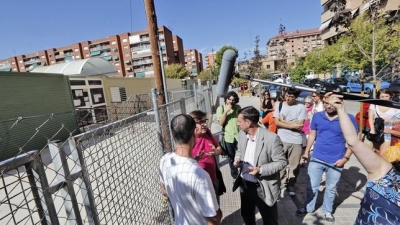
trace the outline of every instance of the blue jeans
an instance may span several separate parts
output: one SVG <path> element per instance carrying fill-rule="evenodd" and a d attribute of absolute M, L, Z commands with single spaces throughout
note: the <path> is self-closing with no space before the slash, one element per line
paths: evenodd
<path fill-rule="evenodd" d="M 237 142 L 235 139 L 234 143 L 232 143 L 226 142 L 226 144 L 228 155 L 229 164 L 231 172 L 231 177 L 235 179 L 239 174 L 238 172 L 238 168 L 237 168 L 233 165 L 234 159 L 236 152 L 237 146 Z"/>
<path fill-rule="evenodd" d="M 333 204 L 336 194 L 337 188 L 337 184 L 340 180 L 341 174 L 343 168 L 336 167 L 333 163 L 328 163 L 318 159 L 311 157 L 308 167 L 308 171 L 309 181 L 307 187 L 307 196 L 305 206 L 307 212 L 314 212 L 317 198 L 318 191 L 321 181 L 323 173 L 324 171 L 326 174 L 325 189 L 322 208 L 324 214 L 327 213 L 332 213 L 333 209 Z"/>

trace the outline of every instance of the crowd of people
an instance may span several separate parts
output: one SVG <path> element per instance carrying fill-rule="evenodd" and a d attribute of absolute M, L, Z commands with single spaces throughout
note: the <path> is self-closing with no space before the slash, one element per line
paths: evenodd
<path fill-rule="evenodd" d="M 223 129 L 223 147 L 207 126 L 207 114 L 197 109 L 187 115 L 182 114 L 172 118 L 171 127 L 175 150 L 164 155 L 161 160 L 159 170 L 162 192 L 170 201 L 174 211 L 175 224 L 219 224 L 222 217 L 219 200 L 221 180 L 217 177 L 219 168 L 215 157 L 221 154 L 225 148 L 234 185 L 238 184 L 240 192 L 241 215 L 246 225 L 256 224 L 256 207 L 262 218 L 263 224 L 279 224 L 277 204 L 281 191 L 286 190 L 290 196 L 296 195 L 296 184 L 301 164 L 307 165 L 307 195 L 302 207 L 296 211 L 296 215 L 301 216 L 314 212 L 319 186 L 324 178 L 325 188 L 322 209 L 325 219 L 329 222 L 334 222 L 333 205 L 342 171 L 353 153 L 367 172 L 369 181 L 366 186 L 366 193 L 360 204 L 360 209 L 354 224 L 400 224 L 400 142 L 400 129 L 396 128 L 400 122 L 400 110 L 381 106 L 371 105 L 369 110 L 370 124 L 378 116 L 385 120 L 385 141 L 381 144 L 374 144 L 371 148 L 358 139 L 358 125 L 354 116 L 346 112 L 342 96 L 330 93 L 323 95 L 315 93 L 305 98 L 304 104 L 296 101 L 299 91 L 289 88 L 276 102 L 271 98 L 268 91 L 264 91 L 259 110 L 252 106 L 241 108 L 239 104 L 239 96 L 232 90 L 224 98 L 224 104 L 218 108 L 216 113 L 218 121 Z M 379 99 L 390 99 L 391 91 L 381 89 L 378 93 Z M 378 132 L 371 128 L 370 133 Z"/>

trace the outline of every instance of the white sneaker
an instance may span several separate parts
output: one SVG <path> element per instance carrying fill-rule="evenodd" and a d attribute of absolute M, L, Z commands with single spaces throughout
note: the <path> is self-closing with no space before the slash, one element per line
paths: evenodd
<path fill-rule="evenodd" d="M 296 195 L 294 187 L 289 186 L 287 189 L 288 189 L 288 194 L 291 196 L 295 196 Z"/>

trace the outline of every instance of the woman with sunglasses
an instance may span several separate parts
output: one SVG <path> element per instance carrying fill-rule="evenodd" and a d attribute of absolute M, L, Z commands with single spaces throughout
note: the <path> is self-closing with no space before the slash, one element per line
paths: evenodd
<path fill-rule="evenodd" d="M 194 132 L 196 137 L 196 141 L 194 147 L 193 145 L 192 154 L 193 158 L 198 162 L 199 166 L 205 170 L 209 174 L 212 181 L 218 197 L 217 189 L 218 191 L 217 166 L 215 156 L 219 155 L 223 152 L 219 145 L 218 141 L 213 135 L 207 125 L 206 113 L 199 110 L 195 110 L 188 114 L 194 119 L 196 123 L 196 127 Z"/>
<path fill-rule="evenodd" d="M 270 98 L 270 95 L 268 91 L 264 91 L 263 95 L 263 99 L 260 104 L 260 109 L 263 113 L 262 114 L 262 118 L 263 118 L 269 114 L 269 113 L 274 111 L 274 106 L 275 102 L 274 100 Z"/>

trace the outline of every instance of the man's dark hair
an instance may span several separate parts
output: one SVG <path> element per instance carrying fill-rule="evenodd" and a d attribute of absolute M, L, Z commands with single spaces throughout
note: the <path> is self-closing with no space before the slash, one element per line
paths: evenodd
<path fill-rule="evenodd" d="M 235 103 L 236 105 L 239 101 L 239 97 L 236 92 L 232 91 L 228 92 L 224 97 L 224 102 L 232 96 L 234 97 Z"/>
<path fill-rule="evenodd" d="M 238 114 L 240 114 L 242 115 L 244 120 L 249 120 L 251 121 L 253 125 L 258 125 L 258 121 L 259 121 L 260 114 L 258 110 L 252 106 L 248 106 L 248 107 L 243 108 L 239 110 Z"/>
<path fill-rule="evenodd" d="M 299 92 L 301 91 L 293 88 L 289 88 L 286 93 L 286 94 L 295 96 L 296 99 L 299 95 L 301 93 Z"/>
<path fill-rule="evenodd" d="M 175 143 L 180 144 L 188 144 L 193 136 L 194 134 L 194 130 L 196 126 L 196 124 L 194 120 L 191 116 L 184 114 L 180 114 L 176 116 L 171 120 L 171 130 L 173 138 Z"/>

